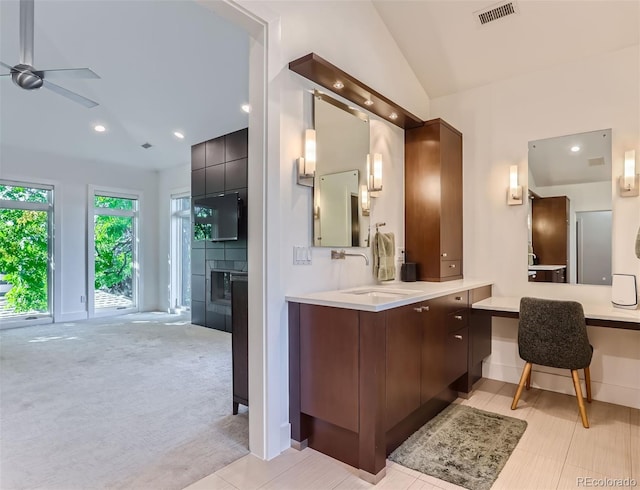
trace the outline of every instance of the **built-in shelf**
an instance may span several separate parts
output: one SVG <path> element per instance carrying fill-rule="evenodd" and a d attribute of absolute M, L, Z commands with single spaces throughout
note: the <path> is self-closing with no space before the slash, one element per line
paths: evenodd
<path fill-rule="evenodd" d="M 334 65 L 314 53 L 311 53 L 289 63 L 289 69 L 348 100 L 374 114 L 404 129 L 414 128 L 424 125 L 422 120 Z"/>

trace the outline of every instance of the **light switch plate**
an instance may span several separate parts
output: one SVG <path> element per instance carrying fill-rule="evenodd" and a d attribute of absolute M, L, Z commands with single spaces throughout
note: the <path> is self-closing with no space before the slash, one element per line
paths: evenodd
<path fill-rule="evenodd" d="M 311 265 L 312 262 L 311 249 L 310 247 L 302 246 L 293 246 L 293 265 Z"/>

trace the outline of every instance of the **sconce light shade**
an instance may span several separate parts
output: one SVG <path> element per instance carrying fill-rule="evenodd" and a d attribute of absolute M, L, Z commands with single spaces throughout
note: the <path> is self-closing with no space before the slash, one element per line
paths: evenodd
<path fill-rule="evenodd" d="M 518 166 L 513 164 L 510 168 L 510 172 L 509 187 L 507 195 L 507 201 L 508 205 L 523 205 L 523 191 L 522 186 L 518 185 Z"/>
<path fill-rule="evenodd" d="M 360 199 L 362 214 L 364 216 L 370 216 L 370 198 L 367 186 L 363 184 L 360 187 Z"/>
<path fill-rule="evenodd" d="M 639 186 L 640 176 L 636 174 L 635 165 L 635 150 L 625 151 L 623 175 L 619 178 L 619 188 L 621 197 L 634 197 L 639 195 L 639 191 L 640 185 Z"/>
<path fill-rule="evenodd" d="M 313 187 L 316 168 L 316 134 L 314 129 L 307 129 L 305 132 L 305 156 L 298 159 L 297 166 L 297 183 L 306 186 Z"/>
<path fill-rule="evenodd" d="M 369 192 L 377 192 L 382 190 L 382 155 L 378 153 L 373 154 L 373 162 L 371 162 L 371 156 L 369 153 L 367 156 L 367 187 Z"/>

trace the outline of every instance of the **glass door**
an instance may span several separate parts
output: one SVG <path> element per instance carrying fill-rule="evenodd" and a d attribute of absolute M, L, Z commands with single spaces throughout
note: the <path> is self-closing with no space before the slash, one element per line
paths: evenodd
<path fill-rule="evenodd" d="M 172 211 L 171 242 L 171 309 L 176 311 L 184 309 L 189 309 L 191 304 L 191 263 L 190 256 L 191 234 L 191 215 L 190 196 L 180 196 L 172 197 L 171 207 Z"/>

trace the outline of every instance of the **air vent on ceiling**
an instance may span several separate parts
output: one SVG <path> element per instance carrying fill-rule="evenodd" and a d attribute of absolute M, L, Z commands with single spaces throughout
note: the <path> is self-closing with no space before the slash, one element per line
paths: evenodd
<path fill-rule="evenodd" d="M 501 2 L 481 10 L 475 11 L 474 15 L 477 21 L 480 25 L 484 25 L 490 22 L 495 21 L 518 12 L 518 8 L 515 0 L 510 0 L 512 1 Z"/>
<path fill-rule="evenodd" d="M 605 165 L 605 161 L 603 157 L 598 157 L 596 158 L 592 158 L 588 159 L 588 165 L 591 166 L 601 166 Z"/>
<path fill-rule="evenodd" d="M 141 145 L 141 147 L 145 149 L 148 149 L 152 147 L 153 146 L 149 143 L 147 142 Z"/>

